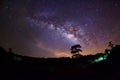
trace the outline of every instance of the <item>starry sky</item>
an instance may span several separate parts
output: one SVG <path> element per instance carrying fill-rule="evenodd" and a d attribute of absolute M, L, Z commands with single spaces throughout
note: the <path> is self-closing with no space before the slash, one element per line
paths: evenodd
<path fill-rule="evenodd" d="M 83 52 L 80 54 L 85 55 L 94 54 L 102 52 L 108 47 L 108 42 L 112 40 L 114 44 L 120 44 L 120 0 L 0 0 L 0 46 L 2 46 L 8 50 L 8 48 L 12 48 L 15 53 L 26 56 L 39 57 L 62 57 L 71 56 L 70 51 L 70 47 L 75 44 L 80 44 L 82 47 Z"/>

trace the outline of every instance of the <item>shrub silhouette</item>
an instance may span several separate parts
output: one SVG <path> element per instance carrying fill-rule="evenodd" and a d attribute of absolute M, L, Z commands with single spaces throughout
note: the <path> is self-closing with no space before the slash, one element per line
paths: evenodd
<path fill-rule="evenodd" d="M 108 47 L 111 47 L 111 50 L 114 46 L 115 45 L 111 42 L 113 41 L 110 41 Z"/>

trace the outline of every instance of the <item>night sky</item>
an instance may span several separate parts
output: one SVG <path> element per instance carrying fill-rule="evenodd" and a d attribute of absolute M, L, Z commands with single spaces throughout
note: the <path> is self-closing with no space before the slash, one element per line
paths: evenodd
<path fill-rule="evenodd" d="M 12 51 L 21 55 L 36 57 L 60 57 L 71 56 L 70 51 L 70 47 L 75 44 L 80 44 L 82 47 L 83 52 L 80 54 L 86 55 L 90 54 L 94 54 L 102 52 L 108 47 L 108 42 L 111 41 L 116 44 L 120 44 L 120 0 L 0 0 L 0 46 L 2 46 L 6 49 L 11 48 L 14 50 Z"/>

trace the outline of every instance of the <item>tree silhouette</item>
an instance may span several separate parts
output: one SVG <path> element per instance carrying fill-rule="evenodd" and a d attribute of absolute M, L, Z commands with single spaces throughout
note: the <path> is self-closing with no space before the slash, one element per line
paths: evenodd
<path fill-rule="evenodd" d="M 113 48 L 114 46 L 115 45 L 111 42 L 113 41 L 110 41 L 108 47 L 109 47 Z"/>
<path fill-rule="evenodd" d="M 74 45 L 71 47 L 71 49 L 72 58 L 79 58 L 81 56 L 80 53 L 81 52 L 83 51 L 80 49 L 82 47 L 78 44 Z"/>

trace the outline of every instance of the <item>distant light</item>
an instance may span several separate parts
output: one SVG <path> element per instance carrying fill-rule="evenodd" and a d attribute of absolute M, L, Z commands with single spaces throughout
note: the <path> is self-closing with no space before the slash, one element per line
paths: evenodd
<path fill-rule="evenodd" d="M 104 54 L 104 55 L 100 57 L 93 60 L 90 60 L 91 63 L 94 63 L 102 61 L 107 59 L 107 58 L 111 52 L 111 50 L 109 50 L 105 53 Z"/>
<path fill-rule="evenodd" d="M 108 53 L 109 54 L 112 52 L 109 50 Z"/>
<path fill-rule="evenodd" d="M 99 57 L 101 58 L 95 59 L 95 62 L 99 62 L 105 59 L 103 57 Z"/>
<path fill-rule="evenodd" d="M 103 56 L 101 57 L 100 57 L 92 61 L 89 62 L 94 63 L 102 61 L 107 59 L 107 56 Z"/>
<path fill-rule="evenodd" d="M 97 61 L 100 61 L 105 60 L 103 59 L 105 58 L 101 57 L 97 59 L 99 60 Z"/>

